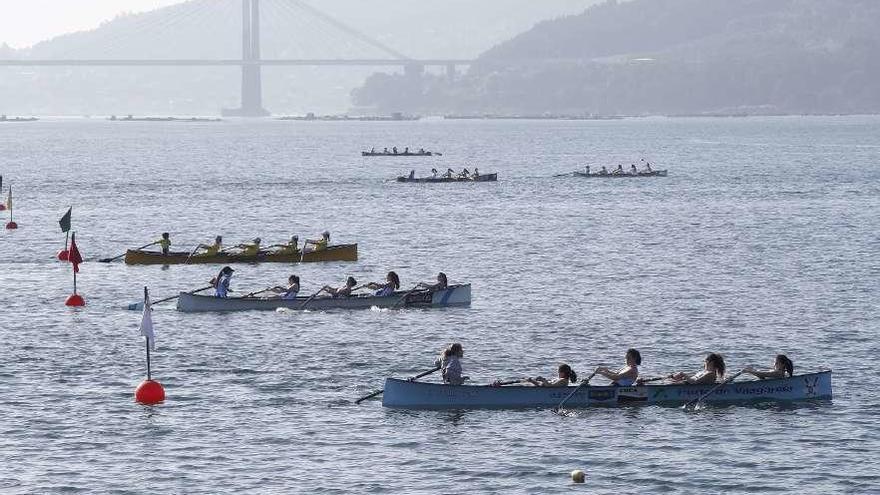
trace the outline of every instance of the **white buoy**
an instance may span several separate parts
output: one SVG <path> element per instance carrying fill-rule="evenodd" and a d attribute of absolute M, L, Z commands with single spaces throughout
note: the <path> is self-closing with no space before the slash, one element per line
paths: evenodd
<path fill-rule="evenodd" d="M 584 483 L 585 481 L 585 475 L 584 471 L 577 469 L 579 470 L 573 470 L 571 473 L 571 478 L 573 483 Z"/>

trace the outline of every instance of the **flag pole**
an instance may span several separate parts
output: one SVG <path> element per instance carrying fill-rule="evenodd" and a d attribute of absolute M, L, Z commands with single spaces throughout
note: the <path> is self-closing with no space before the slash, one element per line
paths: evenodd
<path fill-rule="evenodd" d="M 147 375 L 147 380 L 151 380 L 151 368 L 150 345 L 150 341 L 149 337 L 145 336 L 146 353 Z M 150 309 L 147 305 L 148 297 L 148 289 L 145 285 L 144 290 L 144 295 L 145 311 L 150 311 Z"/>
<path fill-rule="evenodd" d="M 73 272 L 73 294 L 76 295 L 77 293 L 77 272 L 75 269 Z"/>
<path fill-rule="evenodd" d="M 69 235 L 69 231 L 65 232 L 66 235 L 65 240 L 65 245 L 64 250 L 67 251 L 68 249 Z"/>

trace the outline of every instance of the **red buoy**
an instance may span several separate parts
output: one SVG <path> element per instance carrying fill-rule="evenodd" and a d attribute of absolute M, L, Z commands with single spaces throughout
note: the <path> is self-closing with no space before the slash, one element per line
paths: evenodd
<path fill-rule="evenodd" d="M 69 255 L 69 250 L 64 249 L 66 250 L 62 250 L 57 253 L 57 259 L 61 261 L 68 261 Z"/>
<path fill-rule="evenodd" d="M 163 402 L 165 398 L 165 392 L 163 386 L 158 382 L 154 380 L 146 380 L 139 384 L 135 391 L 135 400 L 140 403 L 149 405 L 156 404 Z"/>
<path fill-rule="evenodd" d="M 0 203 L 0 211 L 5 211 L 7 209 L 5 205 L 6 204 Z"/>
<path fill-rule="evenodd" d="M 85 306 L 85 302 L 83 297 L 78 294 L 72 294 L 66 299 L 65 304 L 67 306 L 76 307 L 80 307 Z"/>
<path fill-rule="evenodd" d="M 11 221 L 7 223 L 5 227 L 8 230 L 13 230 L 18 228 L 17 222 Z"/>

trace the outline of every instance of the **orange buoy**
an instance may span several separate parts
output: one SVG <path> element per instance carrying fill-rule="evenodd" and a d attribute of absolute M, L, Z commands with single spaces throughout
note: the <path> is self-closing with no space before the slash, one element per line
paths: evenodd
<path fill-rule="evenodd" d="M 76 307 L 80 307 L 85 306 L 85 302 L 83 297 L 78 294 L 72 294 L 66 299 L 65 304 L 67 306 Z"/>
<path fill-rule="evenodd" d="M 156 404 L 163 402 L 165 398 L 165 392 L 163 386 L 158 382 L 154 380 L 148 379 L 139 384 L 135 391 L 135 400 L 140 403 L 149 405 Z"/>
<path fill-rule="evenodd" d="M 68 261 L 69 255 L 69 250 L 64 249 L 66 250 L 62 250 L 57 253 L 57 259 L 61 261 Z"/>
<path fill-rule="evenodd" d="M 18 228 L 17 222 L 11 221 L 7 223 L 5 227 L 8 230 L 13 230 Z"/>

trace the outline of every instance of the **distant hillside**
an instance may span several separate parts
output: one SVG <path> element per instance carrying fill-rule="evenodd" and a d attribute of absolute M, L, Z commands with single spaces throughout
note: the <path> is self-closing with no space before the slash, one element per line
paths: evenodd
<path fill-rule="evenodd" d="M 880 2 L 873 0 L 642 0 L 619 2 L 611 0 L 576 15 L 539 23 L 534 28 L 486 51 L 469 74 L 452 84 L 440 77 L 427 77 L 418 95 L 402 90 L 408 82 L 402 78 L 376 74 L 353 95 L 358 104 L 408 111 L 474 113 L 531 113 L 666 114 L 718 113 L 733 114 L 798 113 L 880 113 L 880 28 Z"/>
<path fill-rule="evenodd" d="M 0 114 L 216 114 L 220 108 L 238 106 L 240 77 L 235 68 L 91 68 L 0 68 Z M 493 45 L 531 27 L 536 21 L 581 11 L 597 0 L 479 0 L 435 0 L 428 2 L 401 0 L 312 0 L 307 3 L 408 56 L 419 58 L 473 58 Z M 241 0 L 190 0 L 149 12 L 121 15 L 91 30 L 61 35 L 24 50 L 11 50 L 0 41 L 0 58 L 238 58 L 241 52 Z M 263 0 L 262 48 L 264 58 L 388 58 L 388 54 L 315 19 L 289 0 Z M 264 69 L 265 106 L 276 113 L 341 112 L 350 108 L 350 92 L 372 74 L 374 69 L 351 67 L 315 68 L 271 68 Z"/>

